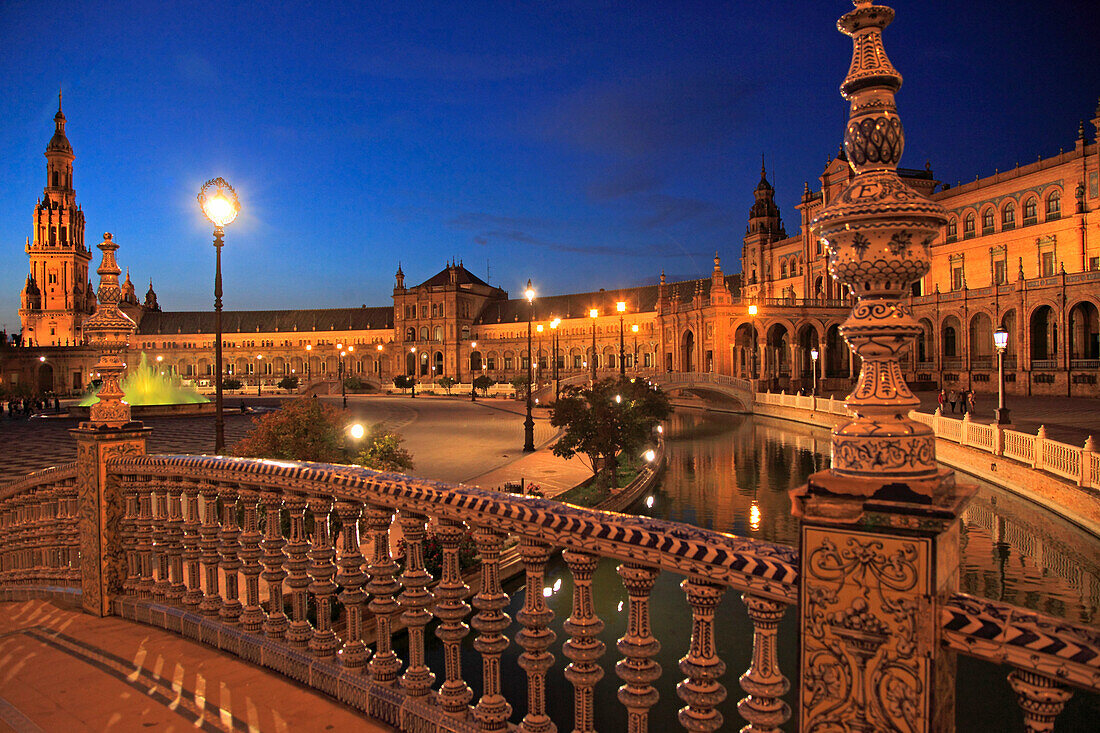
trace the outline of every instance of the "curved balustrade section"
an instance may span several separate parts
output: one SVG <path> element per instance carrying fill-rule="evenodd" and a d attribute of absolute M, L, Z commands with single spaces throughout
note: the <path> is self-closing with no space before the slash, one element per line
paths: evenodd
<path fill-rule="evenodd" d="M 35 472 L 0 489 L 0 600 L 26 596 L 19 593 L 19 589 L 34 587 L 36 598 L 55 591 L 69 593 L 80 585 L 77 479 L 76 463 L 71 463 Z"/>

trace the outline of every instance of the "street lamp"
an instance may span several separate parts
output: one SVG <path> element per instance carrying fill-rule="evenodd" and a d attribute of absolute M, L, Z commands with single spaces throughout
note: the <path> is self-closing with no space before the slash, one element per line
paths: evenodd
<path fill-rule="evenodd" d="M 596 320 L 599 314 L 598 308 L 591 308 L 588 315 L 592 318 L 592 334 L 591 332 L 592 344 L 590 357 L 591 371 L 591 378 L 593 385 L 596 380 Z"/>
<path fill-rule="evenodd" d="M 256 367 L 257 373 L 257 396 L 261 396 L 262 392 L 262 361 L 263 357 L 262 354 L 258 354 L 256 358 L 257 358 L 257 363 Z"/>
<path fill-rule="evenodd" d="M 558 362 L 558 329 L 561 319 L 556 317 L 551 320 L 550 326 L 552 333 L 552 358 L 553 362 L 552 371 L 553 378 L 555 382 L 555 404 L 558 400 L 560 395 L 560 378 Z"/>
<path fill-rule="evenodd" d="M 477 347 L 477 341 L 472 341 L 470 345 L 471 351 L 471 366 L 470 370 L 471 376 L 471 401 L 476 403 L 476 395 L 474 383 L 476 378 L 476 374 L 472 362 L 472 356 Z"/>
<path fill-rule="evenodd" d="M 993 334 L 994 345 L 997 350 L 998 356 L 998 379 L 999 383 L 998 398 L 998 407 L 996 411 L 997 424 L 1002 425 L 1010 425 L 1010 420 L 1009 411 L 1005 406 L 1005 388 L 1003 359 L 1005 350 L 1008 344 L 1009 333 L 1002 327 L 996 330 Z"/>
<path fill-rule="evenodd" d="M 619 358 L 620 378 L 625 380 L 625 366 L 624 355 L 625 350 L 624 343 L 624 315 L 626 308 L 626 302 L 620 301 L 615 305 L 620 317 L 620 347 Z"/>
<path fill-rule="evenodd" d="M 812 396 L 816 396 L 817 374 L 817 363 L 819 355 L 818 349 L 816 347 L 811 349 L 810 354 L 812 364 L 813 378 Z"/>
<path fill-rule="evenodd" d="M 307 370 L 307 388 L 311 382 L 311 358 L 312 345 L 308 344 L 305 348 L 307 352 L 306 362 Z"/>
<path fill-rule="evenodd" d="M 633 324 L 631 329 L 634 336 L 633 365 L 634 370 L 637 374 L 639 370 L 638 361 L 638 340 L 639 324 Z"/>
<path fill-rule="evenodd" d="M 382 353 L 384 350 L 383 345 L 380 343 L 375 346 L 378 353 L 377 360 L 378 370 L 377 368 L 380 387 L 380 389 L 383 382 L 383 360 Z"/>
<path fill-rule="evenodd" d="M 342 344 L 338 342 L 337 347 L 340 351 L 339 353 L 338 376 L 341 385 L 342 405 L 346 410 L 347 405 L 346 386 L 344 374 L 345 370 L 345 356 L 349 351 L 353 351 L 353 347 L 349 346 L 345 351 Z"/>
<path fill-rule="evenodd" d="M 221 176 L 206 182 L 202 187 L 197 198 L 204 215 L 214 226 L 214 246 L 216 250 L 216 269 L 214 293 L 215 299 L 215 356 L 216 388 L 215 453 L 220 453 L 224 447 L 224 432 L 222 370 L 222 298 L 221 249 L 223 245 L 224 227 L 234 221 L 240 210 L 240 204 L 234 189 Z"/>
<path fill-rule="evenodd" d="M 752 319 L 752 349 L 751 370 L 752 378 L 755 382 L 757 378 L 757 332 L 755 324 L 755 319 L 758 312 L 758 308 L 756 304 L 752 304 L 748 306 L 748 312 Z M 753 385 L 754 392 L 756 387 Z"/>
<path fill-rule="evenodd" d="M 532 403 L 533 381 L 532 336 L 533 302 L 535 293 L 529 278 L 524 294 L 529 304 L 528 313 L 527 345 L 528 363 L 528 381 L 526 393 L 526 415 L 524 423 L 524 452 L 534 452 Z"/>
<path fill-rule="evenodd" d="M 410 375 L 411 387 L 411 397 L 415 398 L 416 394 L 415 390 L 416 378 L 416 372 L 417 362 L 416 357 L 417 347 L 413 346 L 409 351 L 413 354 L 412 365 L 412 374 Z"/>
<path fill-rule="evenodd" d="M 538 351 L 536 355 L 538 360 L 538 362 L 535 367 L 535 371 L 537 375 L 537 378 L 540 383 L 543 376 L 541 370 L 542 335 L 544 331 L 544 324 L 538 324 L 534 327 L 538 336 Z"/>

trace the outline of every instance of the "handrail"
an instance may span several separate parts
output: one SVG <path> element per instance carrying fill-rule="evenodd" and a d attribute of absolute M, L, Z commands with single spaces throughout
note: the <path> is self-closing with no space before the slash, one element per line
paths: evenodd
<path fill-rule="evenodd" d="M 0 485 L 0 501 L 37 487 L 58 483 L 66 480 L 75 479 L 77 470 L 77 462 L 71 462 L 33 472 L 25 476 Z"/>
<path fill-rule="evenodd" d="M 554 545 L 588 551 L 599 548 L 600 555 L 624 561 L 638 562 L 714 582 L 788 604 L 797 602 L 798 552 L 789 546 L 741 537 L 659 519 L 588 509 L 555 501 L 376 471 L 356 466 L 212 456 L 148 455 L 109 459 L 108 471 L 136 479 L 165 479 L 246 484 L 259 490 L 284 490 L 304 496 L 322 495 L 331 499 L 371 503 L 455 521 L 470 521 Z"/>

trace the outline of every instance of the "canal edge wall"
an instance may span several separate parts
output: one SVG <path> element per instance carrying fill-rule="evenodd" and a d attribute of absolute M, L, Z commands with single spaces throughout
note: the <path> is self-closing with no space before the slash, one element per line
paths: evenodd
<path fill-rule="evenodd" d="M 1100 539 L 1100 504 L 1095 493 L 1047 473 L 1036 470 L 1007 458 L 969 448 L 941 438 L 936 439 L 937 460 L 953 468 L 981 479 L 1029 500 L 1049 510 Z M 831 428 L 849 421 L 847 416 L 756 402 L 752 413 L 760 416 Z"/>

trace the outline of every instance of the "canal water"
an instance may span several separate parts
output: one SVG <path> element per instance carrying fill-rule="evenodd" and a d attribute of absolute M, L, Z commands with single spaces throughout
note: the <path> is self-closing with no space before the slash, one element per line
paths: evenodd
<path fill-rule="evenodd" d="M 829 432 L 825 429 L 759 417 L 680 409 L 666 425 L 667 466 L 659 487 L 631 510 L 637 513 L 788 545 L 797 545 L 797 521 L 791 517 L 788 491 L 804 482 L 809 474 L 828 466 Z M 1085 532 L 1040 507 L 962 473 L 958 478 L 980 487 L 963 518 L 960 590 L 1096 626 L 1100 592 L 1100 543 Z M 664 672 L 657 683 L 660 699 L 651 712 L 650 731 L 681 730 L 676 712 L 683 705 L 674 688 L 684 676 L 677 668 L 690 643 L 691 613 L 679 585 L 683 577 L 662 573 L 651 594 L 651 623 L 662 648 L 657 658 Z M 1005 676 L 1008 669 L 959 656 L 957 671 L 957 731 L 1023 731 L 1023 719 Z M 602 731 L 627 731 L 625 710 L 615 697 L 620 682 L 613 667 L 621 657 L 614 644 L 625 633 L 627 597 L 612 561 L 603 560 L 594 577 L 595 611 L 606 627 L 600 637 L 607 647 L 601 661 L 606 674 L 596 689 L 596 729 Z M 719 707 L 725 719 L 723 730 L 738 730 L 744 724 L 735 707 L 743 695 L 737 679 L 749 667 L 753 629 L 738 593 L 726 592 L 716 615 L 718 654 L 727 666 L 721 680 L 728 697 Z M 558 555 L 546 569 L 547 601 L 554 613 L 555 663 L 546 680 L 548 702 L 559 731 L 572 730 L 572 686 L 564 679 L 563 622 L 571 613 L 572 581 L 566 565 Z M 797 705 L 798 649 L 797 620 L 792 606 L 780 623 L 778 653 L 781 668 L 793 687 L 784 698 L 793 708 Z M 1059 720 L 1058 731 L 1095 731 L 1100 714 L 1100 696 L 1077 693 Z M 516 708 L 511 719 L 517 723 L 523 714 L 526 697 L 525 673 L 518 664 L 519 649 L 513 642 L 503 661 L 503 691 Z M 464 677 L 480 696 L 480 664 L 471 649 L 463 654 Z M 523 605 L 521 578 L 512 581 L 511 618 Z M 519 627 L 514 621 L 508 635 L 512 639 Z M 783 730 L 798 730 L 794 719 Z"/>

